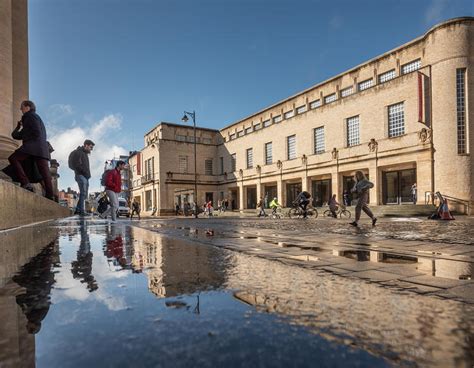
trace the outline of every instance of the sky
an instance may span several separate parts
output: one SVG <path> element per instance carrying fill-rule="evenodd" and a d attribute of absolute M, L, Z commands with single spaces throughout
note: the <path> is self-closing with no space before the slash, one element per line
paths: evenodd
<path fill-rule="evenodd" d="M 441 21 L 458 16 L 474 16 L 474 0 L 332 0 L 35 0 L 29 0 L 29 55 L 30 99 L 36 103 L 38 112 L 46 124 L 49 139 L 56 151 L 52 155 L 60 162 L 59 188 L 77 188 L 72 171 L 67 168 L 67 155 L 87 138 L 97 143 L 90 157 L 92 172 L 90 190 L 99 190 L 99 183 L 105 160 L 143 148 L 143 135 L 161 121 L 180 123 L 184 111 L 196 111 L 197 126 L 219 129 L 419 36 Z"/>

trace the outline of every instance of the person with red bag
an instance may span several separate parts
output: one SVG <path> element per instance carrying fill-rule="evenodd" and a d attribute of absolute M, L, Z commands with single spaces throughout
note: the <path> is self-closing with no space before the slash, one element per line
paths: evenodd
<path fill-rule="evenodd" d="M 110 206 L 102 215 L 102 217 L 106 217 L 110 213 L 113 222 L 117 221 L 116 220 L 119 203 L 118 196 L 122 189 L 121 188 L 122 185 L 121 180 L 121 170 L 123 170 L 126 164 L 124 161 L 117 161 L 115 169 L 108 171 L 106 176 L 105 183 L 105 187 L 106 193 L 109 199 Z"/>

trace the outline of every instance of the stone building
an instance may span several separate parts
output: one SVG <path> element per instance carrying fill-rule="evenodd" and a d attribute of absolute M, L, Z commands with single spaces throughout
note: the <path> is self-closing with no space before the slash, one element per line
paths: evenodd
<path fill-rule="evenodd" d="M 417 182 L 419 203 L 424 203 L 435 190 L 451 197 L 465 209 L 474 202 L 474 163 L 470 155 L 474 144 L 471 126 L 474 112 L 474 47 L 474 17 L 464 17 L 450 20 L 437 25 L 420 37 L 219 130 L 198 128 L 197 141 L 198 204 L 205 200 L 227 198 L 239 209 L 254 208 L 260 196 L 277 197 L 285 205 L 289 205 L 299 190 L 309 190 L 313 195 L 313 205 L 324 205 L 332 192 L 341 198 L 344 191 L 350 190 L 355 170 L 362 170 L 375 185 L 370 194 L 370 204 L 375 205 L 405 204 L 412 201 L 410 188 Z M 142 208 L 147 214 L 155 208 L 158 214 L 170 213 L 175 204 L 192 197 L 194 176 L 192 128 L 168 123 L 161 123 L 145 135 L 145 149 L 131 157 L 133 196 L 142 201 Z"/>

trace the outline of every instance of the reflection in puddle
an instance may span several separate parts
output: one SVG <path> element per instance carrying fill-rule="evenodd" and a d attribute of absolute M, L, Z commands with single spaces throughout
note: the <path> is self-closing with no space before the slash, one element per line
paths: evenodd
<path fill-rule="evenodd" d="M 0 329 L 0 367 L 5 362 L 32 362 L 39 367 L 68 366 L 96 366 L 106 358 L 108 366 L 241 366 L 250 362 L 281 367 L 314 365 L 315 356 L 321 366 L 435 366 L 471 365 L 474 360 L 471 342 L 474 338 L 474 308 L 468 305 L 415 294 L 409 295 L 354 279 L 342 278 L 323 272 L 301 268 L 183 240 L 163 237 L 160 233 L 129 226 L 89 226 L 85 223 L 72 222 L 70 227 L 63 226 L 57 239 L 42 243 L 43 250 L 9 281 L 2 284 L 0 291 L 0 315 L 4 324 Z M 337 255 L 362 261 L 418 264 L 432 271 L 433 264 L 418 258 L 401 259 L 395 254 L 362 251 Z M 291 249 L 283 251 L 308 260 L 316 260 L 320 249 L 314 246 L 314 255 L 299 255 Z M 444 273 L 451 265 L 435 263 L 436 273 Z M 456 273 L 472 273 L 472 269 L 457 268 Z M 281 242 L 283 247 L 294 248 L 297 244 Z"/>
<path fill-rule="evenodd" d="M 417 258 L 409 256 L 376 251 L 354 250 L 343 250 L 345 251 L 334 250 L 332 255 L 340 256 L 362 262 L 366 261 L 386 263 L 405 264 L 410 264 L 417 263 Z"/>

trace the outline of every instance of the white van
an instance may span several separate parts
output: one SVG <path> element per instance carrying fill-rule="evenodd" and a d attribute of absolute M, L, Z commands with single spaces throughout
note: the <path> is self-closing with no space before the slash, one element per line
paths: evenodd
<path fill-rule="evenodd" d="M 119 205 L 117 215 L 118 217 L 122 216 L 129 217 L 130 215 L 130 209 L 127 205 L 127 201 L 125 199 L 121 198 L 119 198 Z"/>

